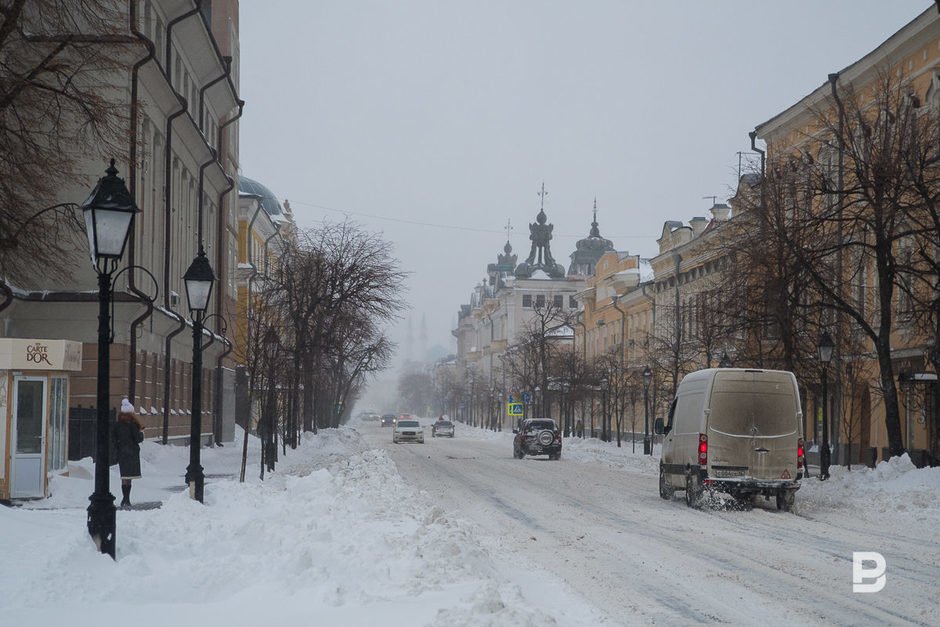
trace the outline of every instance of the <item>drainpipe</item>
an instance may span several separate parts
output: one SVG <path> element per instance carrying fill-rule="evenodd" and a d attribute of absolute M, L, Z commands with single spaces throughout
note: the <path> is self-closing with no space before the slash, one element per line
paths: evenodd
<path fill-rule="evenodd" d="M 641 292 L 643 296 L 650 300 L 652 307 L 652 319 L 647 330 L 646 353 L 646 362 L 648 366 L 651 366 L 649 357 L 650 353 L 649 338 L 650 332 L 656 329 L 656 305 L 655 296 L 647 293 L 647 288 L 651 287 L 652 283 L 645 283 L 641 285 Z M 655 410 L 657 399 L 657 390 L 656 379 L 654 376 L 650 408 L 655 418 Z"/>
<path fill-rule="evenodd" d="M 844 138 L 845 124 L 845 114 L 844 105 L 838 93 L 837 85 L 840 75 L 837 71 L 828 75 L 832 94 L 838 110 L 838 136 L 837 205 L 836 209 L 838 214 L 837 224 L 839 245 L 836 258 L 836 276 L 841 278 L 843 274 L 843 233 L 842 220 L 843 210 L 844 162 L 845 142 Z M 841 415 L 842 367 L 836 369 L 837 385 L 834 386 L 834 392 L 832 401 L 834 406 L 833 411 L 828 412 L 827 416 Z M 836 347 L 834 356 L 837 360 L 841 359 L 840 337 L 843 326 L 844 315 L 839 314 L 837 318 L 839 322 L 834 334 Z M 839 430 L 830 429 L 838 452 L 836 463 L 842 463 L 841 440 Z"/>
<path fill-rule="evenodd" d="M 218 150 L 214 149 L 210 145 L 210 158 L 200 166 L 199 177 L 197 203 L 198 228 L 197 245 L 201 246 L 203 243 L 203 221 L 204 199 L 204 181 L 205 169 L 214 163 L 218 162 Z M 204 104 L 206 91 L 227 77 L 231 71 L 231 59 L 226 59 L 224 72 L 219 76 L 200 88 L 199 95 L 199 127 L 200 131 L 204 131 L 205 117 L 205 108 Z"/>
<path fill-rule="evenodd" d="M 619 307 L 620 295 L 615 294 L 611 300 L 613 307 L 621 314 L 621 330 L 620 365 L 620 380 L 618 384 L 619 391 L 618 414 L 619 418 L 617 440 L 619 448 L 621 441 L 621 432 L 624 422 L 624 407 L 626 403 L 626 392 L 625 388 L 626 372 L 625 356 L 626 346 L 625 327 L 626 311 Z M 631 439 L 635 451 L 635 435 L 631 426 Z"/>
<path fill-rule="evenodd" d="M 217 446 L 222 446 L 222 417 L 223 395 L 222 387 L 224 382 L 223 379 L 223 360 L 230 354 L 234 347 L 234 343 L 223 335 L 222 340 L 226 346 L 226 350 L 221 353 L 217 361 L 215 395 L 215 410 L 213 423 L 213 438 Z"/>
<path fill-rule="evenodd" d="M 231 70 L 231 57 L 225 57 L 223 63 L 225 70 L 222 74 L 205 85 L 200 89 L 199 96 L 199 129 L 204 132 L 205 116 L 205 92 L 216 84 L 229 77 Z"/>
<path fill-rule="evenodd" d="M 172 29 L 180 22 L 198 13 L 203 0 L 196 0 L 195 8 L 171 20 L 166 26 L 166 50 L 165 73 L 167 81 L 176 94 L 181 108 L 167 117 L 165 132 L 166 140 L 165 144 L 164 201 L 164 236 L 165 242 L 163 282 L 164 286 L 164 308 L 169 316 L 176 319 L 178 323 L 177 328 L 168 333 L 165 339 L 164 370 L 164 399 L 162 433 L 162 444 L 168 444 L 169 414 L 172 399 L 172 390 L 170 384 L 170 370 L 172 355 L 172 339 L 186 328 L 186 321 L 184 317 L 173 310 L 170 300 L 170 259 L 172 247 L 171 233 L 172 161 L 172 124 L 175 119 L 187 113 L 187 103 L 185 98 L 177 93 L 173 87 L 171 58 L 172 44 Z"/>
<path fill-rule="evenodd" d="M 235 181 L 224 172 L 224 164 L 220 164 L 229 186 L 220 191 L 218 198 L 217 236 L 219 240 L 216 250 L 216 258 L 217 268 L 227 267 L 225 256 L 226 248 L 224 244 L 226 214 L 223 208 L 224 197 L 235 188 Z M 237 114 L 222 124 L 218 128 L 217 146 L 219 146 L 218 157 L 225 158 L 222 151 L 223 133 L 226 127 L 238 120 L 242 116 L 245 102 L 238 99 L 238 110 Z M 216 299 L 216 314 L 223 316 L 222 297 Z"/>
<path fill-rule="evenodd" d="M 138 141 L 137 130 L 139 107 L 139 71 L 146 64 L 156 58 L 156 50 L 153 42 L 139 30 L 137 19 L 137 2 L 131 1 L 129 4 L 131 33 L 147 48 L 147 55 L 133 65 L 132 69 L 131 98 L 129 178 L 129 190 L 132 198 L 136 199 L 138 162 L 137 157 Z M 146 306 L 145 311 L 131 322 L 129 335 L 128 398 L 132 403 L 136 403 L 137 354 L 137 328 L 153 314 L 153 301 L 149 296 L 137 288 L 135 280 L 135 271 L 128 272 L 128 290 L 140 299 Z M 136 249 L 136 232 L 132 232 L 128 246 L 128 262 L 131 266 L 135 263 Z"/>
<path fill-rule="evenodd" d="M 679 364 L 681 348 L 681 320 L 680 297 L 680 271 L 682 256 L 673 252 L 675 285 L 674 304 L 674 325 L 675 347 L 673 369 L 673 393 L 677 390 L 679 375 Z"/>
<path fill-rule="evenodd" d="M 199 13 L 201 9 L 202 0 L 195 0 L 195 7 L 189 11 L 175 18 L 169 22 L 166 27 L 166 41 L 165 52 L 166 74 L 169 82 L 172 88 L 172 81 L 168 79 L 172 76 L 171 58 L 172 44 L 172 31 L 177 24 Z"/>
<path fill-rule="evenodd" d="M 164 188 L 164 263 L 163 274 L 164 296 L 164 308 L 169 316 L 178 320 L 178 327 L 167 335 L 165 339 L 164 370 L 164 395 L 162 444 L 168 443 L 169 412 L 172 395 L 172 391 L 170 387 L 170 370 L 172 350 L 172 339 L 186 328 L 186 322 L 184 317 L 172 309 L 172 304 L 170 300 L 170 262 L 172 247 L 172 201 L 172 125 L 174 120 L 187 112 L 185 99 L 177 94 L 181 108 L 167 118 L 166 125 Z"/>
<path fill-rule="evenodd" d="M 761 180 L 763 181 L 764 176 L 765 172 L 765 151 L 757 147 L 756 144 L 757 130 L 753 130 L 748 133 L 750 138 L 751 144 L 751 150 L 760 154 L 760 165 Z"/>

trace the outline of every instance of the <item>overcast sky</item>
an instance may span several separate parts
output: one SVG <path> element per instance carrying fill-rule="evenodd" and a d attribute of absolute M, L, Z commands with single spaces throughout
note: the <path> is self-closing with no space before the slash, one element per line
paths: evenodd
<path fill-rule="evenodd" d="M 241 95 L 247 102 L 241 128 L 241 171 L 290 201 L 301 228 L 349 217 L 390 240 L 409 277 L 407 298 L 413 308 L 390 335 L 403 342 L 409 314 L 416 334 L 422 315 L 426 315 L 430 343 L 451 347 L 456 314 L 506 241 L 506 222 L 512 220 L 511 242 L 521 262 L 529 252 L 528 226 L 539 210 L 538 190 L 544 180 L 546 214 L 555 227 L 552 254 L 567 267 L 576 240 L 587 235 L 596 196 L 601 232 L 619 249 L 646 257 L 654 255 L 664 221 L 707 216 L 713 195 L 723 202 L 736 185 L 739 151 L 749 151 L 748 132 L 825 82 L 828 75 L 856 61 L 934 3 L 926 0 L 723 0 L 671 2 L 628 0 L 393 0 L 241 0 Z"/>

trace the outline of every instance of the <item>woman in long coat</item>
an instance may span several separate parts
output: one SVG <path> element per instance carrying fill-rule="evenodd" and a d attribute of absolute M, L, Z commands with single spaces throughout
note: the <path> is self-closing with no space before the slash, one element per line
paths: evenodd
<path fill-rule="evenodd" d="M 114 426 L 114 436 L 113 441 L 116 448 L 118 462 L 121 478 L 123 498 L 121 502 L 121 507 L 130 506 L 131 480 L 141 478 L 140 459 L 140 444 L 143 440 L 143 426 L 137 417 L 133 406 L 128 399 L 123 399 L 117 421 Z"/>

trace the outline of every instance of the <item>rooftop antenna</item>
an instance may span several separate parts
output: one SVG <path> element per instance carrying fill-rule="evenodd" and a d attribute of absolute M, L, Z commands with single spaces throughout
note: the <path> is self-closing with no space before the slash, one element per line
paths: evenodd
<path fill-rule="evenodd" d="M 510 239 L 510 233 L 512 229 L 511 223 L 511 219 L 507 219 L 507 223 L 505 228 L 507 233 L 507 241 L 511 240 Z"/>
<path fill-rule="evenodd" d="M 541 191 L 536 193 L 540 196 L 540 211 L 544 211 L 544 198 L 549 192 L 545 191 L 544 180 L 541 185 Z"/>
<path fill-rule="evenodd" d="M 712 199 L 713 206 L 717 204 L 717 196 L 703 196 L 702 199 Z"/>

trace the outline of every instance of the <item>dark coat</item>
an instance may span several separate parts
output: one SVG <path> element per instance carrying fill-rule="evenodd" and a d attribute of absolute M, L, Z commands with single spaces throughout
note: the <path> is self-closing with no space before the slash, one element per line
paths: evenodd
<path fill-rule="evenodd" d="M 143 441 L 143 434 L 135 422 L 119 420 L 113 426 L 113 443 L 116 449 L 121 478 L 139 478 L 141 474 L 139 453 L 140 449 L 139 443 Z"/>

